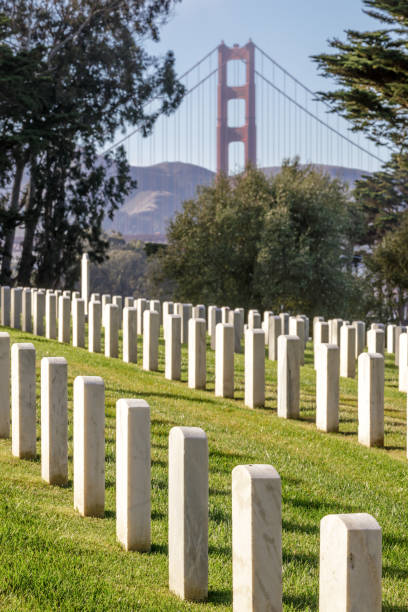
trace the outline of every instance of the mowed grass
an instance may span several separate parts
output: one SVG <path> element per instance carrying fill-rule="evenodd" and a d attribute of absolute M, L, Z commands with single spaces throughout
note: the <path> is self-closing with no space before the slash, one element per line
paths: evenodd
<path fill-rule="evenodd" d="M 0 440 L 0 609 L 13 610 L 232 610 L 231 521 L 231 471 L 237 464 L 270 463 L 279 471 L 282 480 L 283 574 L 284 610 L 318 610 L 319 521 L 329 513 L 369 512 L 377 519 L 383 530 L 383 610 L 408 611 L 408 469 L 406 455 L 406 395 L 398 392 L 397 370 L 390 355 L 386 360 L 385 422 L 385 449 L 367 449 L 357 443 L 357 380 L 341 379 L 340 434 L 318 433 L 315 427 L 315 378 L 311 345 L 307 348 L 305 365 L 301 370 L 301 419 L 293 422 L 276 417 L 276 363 L 266 361 L 266 404 L 264 409 L 250 410 L 243 405 L 244 371 L 243 355 L 235 356 L 236 400 L 221 400 L 214 397 L 214 353 L 208 350 L 208 387 L 206 391 L 192 391 L 187 388 L 187 351 L 183 349 L 182 382 L 166 381 L 164 377 L 164 345 L 161 338 L 159 372 L 149 373 L 134 365 L 8 329 L 14 342 L 33 342 L 37 351 L 38 380 L 37 394 L 38 450 L 40 454 L 40 359 L 44 356 L 65 356 L 69 365 L 69 460 L 70 480 L 67 487 L 51 487 L 41 480 L 39 455 L 36 461 L 23 461 L 12 457 L 10 440 Z M 177 425 L 198 426 L 205 430 L 209 444 L 209 598 L 207 603 L 183 603 L 168 591 L 167 540 L 167 490 L 168 436 L 170 428 Z M 144 398 L 151 407 L 152 440 L 152 551 L 146 554 L 123 551 L 115 538 L 115 403 L 120 398 Z M 73 509 L 72 472 L 72 382 L 77 375 L 100 375 L 106 382 L 106 512 L 104 519 L 82 518 Z"/>

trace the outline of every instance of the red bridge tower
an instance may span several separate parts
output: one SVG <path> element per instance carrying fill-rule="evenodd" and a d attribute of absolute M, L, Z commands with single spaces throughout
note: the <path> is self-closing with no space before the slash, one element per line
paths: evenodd
<path fill-rule="evenodd" d="M 244 142 L 245 164 L 249 162 L 256 166 L 256 135 L 255 112 L 255 45 L 250 41 L 243 48 L 235 44 L 231 49 L 222 42 L 218 49 L 218 107 L 217 130 L 217 172 L 223 172 L 227 174 L 229 169 L 229 160 L 228 151 L 230 142 Z M 229 60 L 243 60 L 246 65 L 246 83 L 241 86 L 227 86 L 227 64 Z M 229 99 L 244 99 L 246 108 L 245 113 L 245 124 L 238 127 L 228 127 L 228 103 Z"/>

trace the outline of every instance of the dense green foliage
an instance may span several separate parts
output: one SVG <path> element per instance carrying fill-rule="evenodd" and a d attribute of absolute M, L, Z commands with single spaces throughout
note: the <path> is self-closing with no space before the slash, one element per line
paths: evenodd
<path fill-rule="evenodd" d="M 381 171 L 366 176 L 355 184 L 354 197 L 363 214 L 364 222 L 359 242 L 362 246 L 360 253 L 365 272 L 371 285 L 375 290 L 376 301 L 373 305 L 376 316 L 384 320 L 405 320 L 404 307 L 408 298 L 408 270 L 406 264 L 408 257 L 408 244 L 405 238 L 407 229 L 407 214 L 408 156 L 395 154 Z"/>
<path fill-rule="evenodd" d="M 379 25 L 377 30 L 361 32 L 346 30 L 346 42 L 335 38 L 329 42 L 334 52 L 321 54 L 315 58 L 323 74 L 336 80 L 339 88 L 319 95 L 330 105 L 332 111 L 340 113 L 350 121 L 354 130 L 363 131 L 376 143 L 386 145 L 392 152 L 390 160 L 380 171 L 357 182 L 355 197 L 363 212 L 365 222 L 360 239 L 364 275 L 375 290 L 375 300 L 373 312 L 382 317 L 404 321 L 404 310 L 408 297 L 407 288 L 408 282 L 406 264 L 408 257 L 408 244 L 403 241 L 406 226 L 408 163 L 408 5 L 402 0 L 363 0 L 366 11 Z M 398 227 L 397 236 L 392 235 Z"/>
<path fill-rule="evenodd" d="M 119 235 L 111 235 L 109 239 L 109 248 L 107 252 L 108 259 L 100 264 L 93 264 L 91 268 L 92 291 L 102 294 L 107 293 L 112 295 L 133 296 L 137 297 L 141 296 L 153 299 L 171 299 L 171 288 L 169 283 L 161 279 L 161 266 L 156 254 L 150 252 L 155 245 L 139 242 L 127 242 Z"/>
<path fill-rule="evenodd" d="M 278 175 L 268 178 L 260 171 L 251 168 L 231 180 L 223 176 L 218 177 L 214 185 L 200 190 L 196 199 L 185 203 L 183 210 L 170 224 L 168 235 L 169 244 L 163 258 L 163 265 L 166 276 L 176 282 L 176 297 L 182 300 L 240 306 L 303 311 L 308 314 L 331 314 L 335 312 L 346 317 L 357 315 L 363 307 L 361 299 L 361 283 L 353 274 L 353 246 L 359 231 L 360 216 L 350 200 L 345 185 L 308 167 L 302 167 L 296 162 L 286 162 Z"/>
<path fill-rule="evenodd" d="M 2 225 L 0 236 L 1 256 L 1 282 L 25 285 L 33 282 L 45 286 L 69 285 L 78 274 L 78 262 L 82 251 L 87 250 L 94 261 L 103 261 L 107 246 L 102 237 L 102 221 L 105 215 L 112 216 L 133 186 L 128 173 L 128 165 L 122 147 L 101 157 L 99 151 L 125 126 L 137 126 L 144 135 L 150 133 L 159 114 L 170 114 L 182 100 L 183 88 L 175 77 L 173 56 L 170 52 L 162 59 L 146 53 L 146 39 L 158 40 L 159 27 L 177 0 L 135 0 L 119 3 L 115 0 L 82 0 L 73 3 L 62 0 L 46 3 L 41 0 L 0 0 L 0 127 L 2 144 L 0 150 L 0 182 L 8 187 L 9 197 L 2 200 L 0 214 L 7 222 Z M 24 231 L 22 254 L 15 272 L 10 266 L 16 230 L 20 226 Z"/>
<path fill-rule="evenodd" d="M 40 432 L 39 364 L 42 356 L 63 356 L 68 360 L 69 386 L 69 482 L 67 487 L 50 486 L 42 481 L 39 461 L 23 461 L 12 457 L 10 440 L 0 440 L 0 607 L 5 610 L 69 610 L 87 612 L 98 610 L 189 611 L 223 611 L 232 610 L 231 543 L 231 471 L 238 464 L 265 463 L 274 465 L 282 480 L 283 610 L 313 611 L 318 609 L 319 545 L 319 522 L 327 514 L 350 512 L 368 512 L 378 520 L 383 532 L 383 611 L 398 612 L 408 609 L 408 541 L 408 497 L 406 455 L 406 394 L 398 392 L 398 372 L 390 355 L 386 361 L 385 410 L 385 449 L 369 449 L 357 444 L 357 380 L 340 379 L 340 434 L 325 434 L 315 430 L 315 375 L 310 343 L 306 352 L 306 364 L 301 369 L 301 417 L 296 421 L 278 418 L 276 414 L 276 363 L 266 360 L 266 404 L 264 409 L 252 410 L 244 407 L 244 356 L 235 355 L 235 399 L 214 398 L 214 351 L 207 351 L 208 384 L 206 392 L 187 389 L 187 348 L 182 348 L 182 382 L 167 381 L 164 377 L 164 344 L 161 338 L 159 352 L 159 372 L 146 372 L 138 365 L 129 364 L 66 345 L 10 330 L 13 342 L 34 342 L 37 352 L 37 394 L 38 452 Z M 202 604 L 183 602 L 168 591 L 167 524 L 167 458 L 169 429 L 176 425 L 203 427 L 209 442 L 209 601 Z M 151 406 L 152 444 L 152 552 L 142 554 L 123 551 L 115 538 L 115 402 L 122 397 L 144 398 Z M 106 410 L 105 433 L 106 512 L 104 519 L 82 518 L 73 510 L 72 471 L 72 382 L 76 375 L 98 375 L 104 377 L 106 388 Z M 141 355 L 141 337 L 139 343 L 139 363 Z"/>
<path fill-rule="evenodd" d="M 340 113 L 352 122 L 354 129 L 366 132 L 375 142 L 390 145 L 397 153 L 407 148 L 408 140 L 408 8 L 405 0 L 362 0 L 367 13 L 382 25 L 377 30 L 361 32 L 353 30 L 346 30 L 346 41 L 335 39 L 328 41 L 334 52 L 317 55 L 315 59 L 324 75 L 335 79 L 340 87 L 334 91 L 321 93 L 320 97 L 331 105 L 333 111 Z"/>

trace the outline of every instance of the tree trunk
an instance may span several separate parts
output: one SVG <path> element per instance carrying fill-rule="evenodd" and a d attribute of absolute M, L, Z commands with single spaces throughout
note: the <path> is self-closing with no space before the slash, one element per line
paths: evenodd
<path fill-rule="evenodd" d="M 2 284 L 7 285 L 11 285 L 11 268 L 13 249 L 15 237 L 16 225 L 17 224 L 13 223 L 9 227 L 5 229 L 6 233 L 2 261 L 0 279 Z M 22 179 L 26 161 L 23 157 L 16 160 L 16 169 L 10 203 L 9 212 L 17 214 L 19 210 L 20 195 Z"/>
<path fill-rule="evenodd" d="M 31 275 L 35 259 L 33 255 L 33 247 L 36 227 L 37 227 L 40 212 L 35 206 L 35 190 L 33 187 L 33 183 L 35 171 L 32 169 L 31 179 L 29 193 L 27 200 L 25 212 L 25 219 L 24 228 L 25 228 L 22 253 L 19 265 L 18 274 L 17 278 L 19 285 L 24 286 L 30 285 Z"/>

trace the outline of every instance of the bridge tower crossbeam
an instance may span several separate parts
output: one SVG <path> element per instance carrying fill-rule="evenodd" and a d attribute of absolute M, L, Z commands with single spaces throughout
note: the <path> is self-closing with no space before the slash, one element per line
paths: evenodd
<path fill-rule="evenodd" d="M 244 46 L 240 47 L 236 45 L 228 48 L 223 42 L 218 48 L 218 106 L 217 129 L 217 172 L 223 172 L 228 174 L 229 166 L 229 143 L 234 142 L 243 142 L 245 165 L 249 163 L 256 165 L 256 133 L 255 110 L 255 45 L 250 41 Z M 232 60 L 243 60 L 246 65 L 246 83 L 239 86 L 229 86 L 227 80 L 227 63 Z M 228 127 L 228 102 L 232 99 L 245 99 L 245 124 L 237 127 Z"/>

